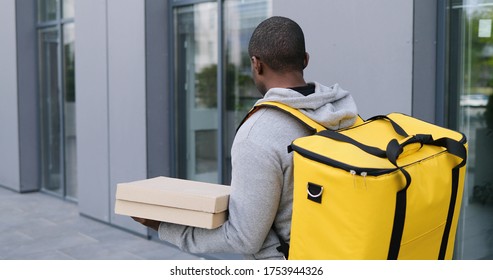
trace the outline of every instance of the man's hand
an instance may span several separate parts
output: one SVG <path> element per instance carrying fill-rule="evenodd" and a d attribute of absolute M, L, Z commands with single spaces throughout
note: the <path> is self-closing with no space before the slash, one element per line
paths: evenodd
<path fill-rule="evenodd" d="M 150 228 L 156 231 L 158 231 L 159 226 L 161 222 L 159 221 L 142 218 L 136 217 L 130 217 L 137 222 L 141 223 L 141 224 Z"/>

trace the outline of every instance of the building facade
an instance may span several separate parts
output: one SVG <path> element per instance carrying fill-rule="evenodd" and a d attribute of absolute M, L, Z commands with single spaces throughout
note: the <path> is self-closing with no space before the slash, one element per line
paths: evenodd
<path fill-rule="evenodd" d="M 311 0 L 302 2 L 293 0 L 83 0 L 39 0 L 25 1 L 5 0 L 0 2 L 0 172 L 0 185 L 18 192 L 42 191 L 77 202 L 80 214 L 146 236 L 151 233 L 127 217 L 113 214 L 116 184 L 161 175 L 228 184 L 230 179 L 230 148 L 237 125 L 259 96 L 250 77 L 250 62 L 247 52 L 248 40 L 256 25 L 269 16 L 280 15 L 295 19 L 304 30 L 310 62 L 305 72 L 306 80 L 329 84 L 338 83 L 353 94 L 363 118 L 397 111 L 464 132 L 469 140 L 469 156 L 464 199 L 455 255 L 456 259 L 493 259 L 493 177 L 488 170 L 493 153 L 493 110 L 492 41 L 493 0 L 385 0 L 369 1 L 347 0 Z"/>

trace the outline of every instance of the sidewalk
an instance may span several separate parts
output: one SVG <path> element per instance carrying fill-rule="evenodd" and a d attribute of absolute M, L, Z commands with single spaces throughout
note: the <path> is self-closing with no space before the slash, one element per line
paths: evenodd
<path fill-rule="evenodd" d="M 194 260 L 203 259 L 203 257 L 189 254 L 182 252 L 175 247 L 156 240 L 148 240 L 142 237 L 80 215 L 76 204 L 39 192 L 22 194 L 0 187 L 0 260 L 38 260 L 42 259 L 57 260 L 75 259 L 80 260 L 138 260 L 142 259 L 151 260 L 161 259 L 176 260 Z"/>

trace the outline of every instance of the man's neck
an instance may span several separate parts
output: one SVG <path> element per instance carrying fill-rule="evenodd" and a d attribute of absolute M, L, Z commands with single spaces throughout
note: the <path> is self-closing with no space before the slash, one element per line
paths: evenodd
<path fill-rule="evenodd" d="M 306 81 L 304 80 L 303 75 L 302 73 L 294 72 L 289 72 L 291 73 L 275 74 L 271 75 L 271 77 L 266 78 L 267 84 L 266 82 L 266 86 L 267 90 L 271 88 L 289 88 L 302 87 L 307 85 Z"/>

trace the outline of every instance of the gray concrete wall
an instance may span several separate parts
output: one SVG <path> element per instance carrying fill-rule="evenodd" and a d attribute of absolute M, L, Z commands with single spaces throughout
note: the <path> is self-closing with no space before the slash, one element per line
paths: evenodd
<path fill-rule="evenodd" d="M 437 77 L 437 70 L 444 66 L 439 63 L 437 59 L 437 41 L 438 7 L 437 0 L 414 0 L 414 25 L 413 68 L 413 98 L 412 115 L 423 120 L 443 125 L 440 121 L 437 114 L 439 106 L 444 106 L 444 99 L 437 99 L 438 92 L 437 87 L 437 83 L 443 83 L 442 77 Z"/>
<path fill-rule="evenodd" d="M 16 23 L 15 0 L 0 1 L 0 105 L 0 185 L 7 187 L 16 191 L 20 191 L 19 149 L 18 105 L 17 92 L 17 68 Z"/>
<path fill-rule="evenodd" d="M 145 65 L 145 2 L 132 0 L 108 0 L 108 78 L 110 151 L 110 195 L 111 209 L 114 209 L 114 196 L 117 183 L 143 179 L 147 178 L 146 141 L 146 106 Z M 137 228 L 137 224 L 127 217 L 116 215 L 112 210 L 111 223 L 130 228 Z"/>
<path fill-rule="evenodd" d="M 87 1 L 75 1 L 75 17 L 76 21 L 75 28 L 76 38 L 75 42 L 76 84 L 76 123 L 77 147 L 78 205 L 81 213 L 106 222 L 110 222 L 110 215 L 109 202 L 110 198 L 109 161 L 108 94 L 107 37 L 106 1 L 91 0 Z"/>
<path fill-rule="evenodd" d="M 40 190 L 41 171 L 40 162 L 40 144 L 39 137 L 40 127 L 39 116 L 40 118 L 38 83 L 38 47 L 36 23 L 37 19 L 36 14 L 36 1 L 15 1 L 16 6 L 17 56 L 17 85 L 19 136 L 20 180 L 20 192 L 28 192 Z"/>
<path fill-rule="evenodd" d="M 79 208 L 81 213 L 142 234 L 147 234 L 147 230 L 127 217 L 114 215 L 114 202 L 117 183 L 145 179 L 147 175 L 146 163 L 145 54 L 145 24 L 144 1 L 89 0 L 76 2 L 76 60 L 78 161 Z"/>
<path fill-rule="evenodd" d="M 147 134 L 147 170 L 149 178 L 160 176 L 170 176 L 172 168 L 172 159 L 170 155 L 171 133 L 171 94 L 165 94 L 169 92 L 170 84 L 169 61 L 168 52 L 169 54 L 169 9 L 167 1 L 157 0 L 146 0 L 146 28 L 146 66 Z"/>
<path fill-rule="evenodd" d="M 361 115 L 365 118 L 378 114 L 384 114 L 395 111 L 411 114 L 412 110 L 413 54 L 413 0 L 374 0 L 370 1 L 352 0 L 309 0 L 305 1 L 289 0 L 273 0 L 273 14 L 289 17 L 298 22 L 305 32 L 307 50 L 310 55 L 310 62 L 305 73 L 306 80 L 314 80 L 327 84 L 339 83 L 341 87 L 350 91 L 356 100 Z"/>

